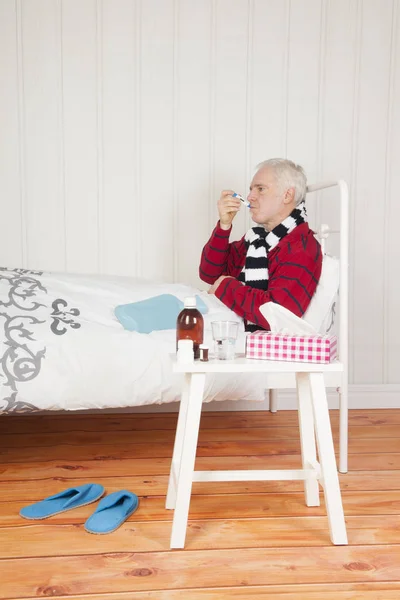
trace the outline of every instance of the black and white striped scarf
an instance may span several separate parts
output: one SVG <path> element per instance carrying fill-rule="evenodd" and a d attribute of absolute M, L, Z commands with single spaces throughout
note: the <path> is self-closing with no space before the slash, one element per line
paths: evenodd
<path fill-rule="evenodd" d="M 246 255 L 245 264 L 242 271 L 239 275 L 238 279 L 247 285 L 265 291 L 268 289 L 268 253 L 287 235 L 299 225 L 307 221 L 306 209 L 304 199 L 290 214 L 286 219 L 269 232 L 262 226 L 257 226 L 250 229 L 245 235 Z M 250 322 L 246 322 L 246 331 L 249 331 L 260 328 Z"/>

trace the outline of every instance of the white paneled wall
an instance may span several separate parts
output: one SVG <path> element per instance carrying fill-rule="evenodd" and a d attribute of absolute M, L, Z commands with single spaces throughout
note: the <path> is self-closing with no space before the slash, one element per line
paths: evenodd
<path fill-rule="evenodd" d="M 400 384 L 400 285 L 399 281 L 400 237 L 398 232 L 400 175 L 400 0 L 0 0 L 0 264 L 41 269 L 139 276 L 199 284 L 197 273 L 200 251 L 216 220 L 216 201 L 223 187 L 245 193 L 255 164 L 269 157 L 286 155 L 304 166 L 311 181 L 344 177 L 351 189 L 351 381 L 356 384 Z M 336 230 L 338 226 L 337 198 L 332 190 L 310 200 L 309 211 L 313 223 L 327 222 Z M 233 234 L 240 236 L 250 224 L 244 209 L 236 220 Z"/>
<path fill-rule="evenodd" d="M 60 100 L 62 111 L 62 139 L 59 145 L 62 149 L 63 161 L 60 166 L 64 187 L 64 197 L 56 198 L 63 202 L 64 214 L 63 220 L 65 235 L 65 244 L 56 259 L 48 256 L 47 260 L 59 267 L 64 263 L 64 268 L 69 271 L 97 271 L 101 269 L 101 260 L 104 238 L 100 238 L 101 226 L 104 222 L 103 215 L 104 176 L 102 160 L 105 149 L 102 145 L 101 128 L 102 116 L 100 103 L 102 98 L 101 92 L 102 80 L 100 76 L 101 61 L 97 59 L 100 46 L 100 32 L 98 28 L 98 16 L 96 0 L 69 0 L 65 2 L 48 0 L 30 1 L 32 10 L 38 13 L 38 5 L 47 2 L 40 14 L 45 17 L 49 11 L 48 4 L 58 13 L 58 42 L 61 49 L 61 63 L 58 67 L 62 76 L 62 92 Z M 28 3 L 22 1 L 23 11 Z M 46 248 L 44 254 L 50 254 Z"/>

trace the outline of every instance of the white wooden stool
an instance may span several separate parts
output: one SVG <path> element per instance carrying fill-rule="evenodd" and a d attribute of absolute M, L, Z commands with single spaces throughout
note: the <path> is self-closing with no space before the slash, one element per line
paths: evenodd
<path fill-rule="evenodd" d="M 334 545 L 344 545 L 348 543 L 334 450 L 324 379 L 324 372 L 343 370 L 343 363 L 319 364 L 286 362 L 246 359 L 243 355 L 231 361 L 211 360 L 207 362 L 196 361 L 188 364 L 178 364 L 174 358 L 173 370 L 177 373 L 184 373 L 184 381 L 171 467 L 166 502 L 166 509 L 175 509 L 174 513 L 170 548 L 184 548 L 192 486 L 192 482 L 233 481 L 304 480 L 305 501 L 307 506 L 319 506 L 319 482 L 324 490 L 331 540 Z M 194 471 L 196 453 L 206 373 L 286 373 L 291 372 L 296 374 L 302 462 L 302 469 L 294 470 L 254 470 Z M 315 437 L 317 441 L 319 463 L 317 459 Z"/>

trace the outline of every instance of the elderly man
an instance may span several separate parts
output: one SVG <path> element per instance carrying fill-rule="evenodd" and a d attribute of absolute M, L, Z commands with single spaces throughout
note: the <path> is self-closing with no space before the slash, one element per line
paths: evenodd
<path fill-rule="evenodd" d="M 321 248 L 307 222 L 305 207 L 306 177 L 303 168 L 286 159 L 270 159 L 259 164 L 251 183 L 248 198 L 252 220 L 258 225 L 249 230 L 239 241 L 229 243 L 232 223 L 242 204 L 232 190 L 224 190 L 218 202 L 219 220 L 209 240 L 203 249 L 199 271 L 202 280 L 213 285 L 208 292 L 216 295 L 222 302 L 245 320 L 246 330 L 270 329 L 269 324 L 259 311 L 260 306 L 267 302 L 276 302 L 301 317 L 306 310 L 316 289 L 321 274 L 322 260 Z"/>

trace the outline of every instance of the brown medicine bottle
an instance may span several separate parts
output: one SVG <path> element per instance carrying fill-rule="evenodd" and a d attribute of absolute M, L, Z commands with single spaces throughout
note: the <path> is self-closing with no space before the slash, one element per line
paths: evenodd
<path fill-rule="evenodd" d="M 176 343 L 178 347 L 178 341 L 184 339 L 193 340 L 194 358 L 198 359 L 200 355 L 200 351 L 199 347 L 203 342 L 204 322 L 203 317 L 199 310 L 196 307 L 196 297 L 186 297 L 184 303 L 184 307 L 177 317 L 176 332 Z"/>

